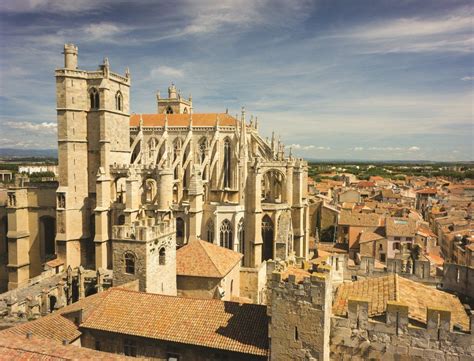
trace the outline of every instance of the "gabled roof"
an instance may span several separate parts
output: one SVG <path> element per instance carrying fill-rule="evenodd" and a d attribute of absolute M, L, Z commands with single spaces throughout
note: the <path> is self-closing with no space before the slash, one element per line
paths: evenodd
<path fill-rule="evenodd" d="M 204 299 L 186 298 L 139 292 L 117 288 L 112 288 L 102 304 L 81 324 L 81 328 L 98 330 L 159 340 L 175 342 L 255 355 L 267 356 L 268 352 L 268 317 L 266 313 L 266 305 L 244 304 L 213 299 Z"/>
<path fill-rule="evenodd" d="M 416 191 L 417 194 L 436 194 L 437 192 L 437 190 L 432 188 L 424 188 L 426 189 L 421 189 Z"/>
<path fill-rule="evenodd" d="M 143 126 L 148 127 L 163 127 L 165 124 L 165 118 L 168 118 L 168 126 L 173 127 L 179 126 L 184 127 L 190 126 L 191 114 L 134 114 L 130 116 L 130 126 L 134 127 L 139 126 L 141 118 L 143 121 Z M 193 126 L 201 126 L 214 127 L 217 123 L 217 119 L 219 119 L 219 126 L 235 126 L 238 122 L 235 118 L 226 113 L 193 113 L 192 118 Z"/>
<path fill-rule="evenodd" d="M 222 278 L 230 272 L 242 258 L 242 254 L 223 247 L 218 246 L 202 240 L 191 240 L 188 244 L 177 250 L 176 258 L 177 260 L 177 276 L 184 276 L 207 277 L 214 278 Z"/>
<path fill-rule="evenodd" d="M 401 277 L 395 274 L 386 276 L 373 278 L 342 284 L 337 289 L 333 305 L 333 314 L 344 317 L 347 313 L 348 298 L 356 298 L 367 299 L 369 302 L 369 308 L 368 313 L 369 317 L 373 317 L 382 315 L 386 313 L 387 301 L 397 301 L 408 305 L 409 318 L 426 324 L 427 307 L 434 308 L 441 308 L 450 310 L 452 314 L 452 323 L 457 324 L 465 331 L 469 331 L 469 318 L 465 311 L 463 306 L 460 301 L 456 296 L 450 294 Z"/>

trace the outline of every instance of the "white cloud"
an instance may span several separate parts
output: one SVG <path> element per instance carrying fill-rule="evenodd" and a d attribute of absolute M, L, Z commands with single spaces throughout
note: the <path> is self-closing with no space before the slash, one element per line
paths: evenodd
<path fill-rule="evenodd" d="M 460 79 L 463 81 L 472 81 L 474 80 L 474 76 L 466 76 Z"/>
<path fill-rule="evenodd" d="M 364 147 L 354 147 L 353 150 L 356 151 L 363 151 L 364 149 Z"/>
<path fill-rule="evenodd" d="M 104 0 L 99 1 L 95 0 L 72 0 L 74 1 L 66 0 L 3 0 L 0 3 L 0 11 L 4 12 L 21 13 L 47 12 L 48 13 L 61 13 L 80 12 L 93 10 L 99 8 L 104 5 Z"/>
<path fill-rule="evenodd" d="M 151 70 L 151 77 L 154 78 L 160 77 L 173 78 L 182 78 L 184 75 L 184 71 L 180 69 L 168 66 L 163 65 L 155 68 Z"/>
<path fill-rule="evenodd" d="M 389 21 L 370 23 L 366 25 L 353 28 L 341 34 L 335 35 L 337 37 L 360 40 L 366 46 L 358 50 L 363 53 L 390 53 L 413 52 L 413 53 L 446 51 L 451 52 L 472 52 L 474 44 L 474 38 L 472 35 L 472 18 L 469 9 L 458 9 L 449 14 L 441 17 L 425 18 L 418 17 L 406 18 L 400 18 Z"/>
<path fill-rule="evenodd" d="M 408 151 L 415 152 L 420 151 L 420 147 L 414 146 L 412 146 L 408 148 Z"/>
<path fill-rule="evenodd" d="M 306 145 L 306 146 L 298 144 L 292 144 L 289 146 L 293 149 L 298 150 L 308 151 L 306 150 L 328 150 L 332 149 L 330 147 L 320 146 L 317 147 L 313 145 Z"/>
<path fill-rule="evenodd" d="M 57 124 L 52 122 L 32 123 L 33 122 L 21 121 L 13 122 L 15 121 L 9 121 L 11 122 L 6 122 L 6 124 L 9 128 L 22 130 L 39 132 L 47 134 L 55 134 L 57 130 Z"/>

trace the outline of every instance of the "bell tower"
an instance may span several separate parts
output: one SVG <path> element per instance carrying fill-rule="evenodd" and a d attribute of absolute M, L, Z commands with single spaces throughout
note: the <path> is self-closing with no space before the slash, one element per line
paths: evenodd
<path fill-rule="evenodd" d="M 192 96 L 190 95 L 188 99 L 183 98 L 179 89 L 177 89 L 174 83 L 170 83 L 172 84 L 168 87 L 168 98 L 162 98 L 159 91 L 157 93 L 157 105 L 158 113 L 165 114 L 190 114 L 192 111 Z"/>

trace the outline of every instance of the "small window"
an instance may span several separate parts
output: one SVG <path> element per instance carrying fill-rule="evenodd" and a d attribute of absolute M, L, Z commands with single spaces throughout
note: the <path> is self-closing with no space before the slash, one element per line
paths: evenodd
<path fill-rule="evenodd" d="M 178 354 L 172 353 L 168 353 L 167 356 L 167 361 L 178 361 L 180 360 L 180 356 Z"/>
<path fill-rule="evenodd" d="M 166 252 L 164 247 L 162 247 L 159 252 L 159 265 L 165 265 L 166 263 Z"/>
<path fill-rule="evenodd" d="M 294 337 L 295 341 L 298 341 L 299 339 L 298 327 L 296 326 L 295 325 L 294 332 Z"/>
<path fill-rule="evenodd" d="M 135 274 L 135 259 L 134 255 L 130 253 L 126 253 L 125 256 L 125 272 L 129 274 Z"/>
<path fill-rule="evenodd" d="M 123 97 L 120 91 L 119 90 L 116 94 L 115 98 L 116 104 L 116 110 L 122 111 L 123 109 Z"/>
<path fill-rule="evenodd" d="M 166 113 L 169 114 L 173 114 L 173 111 L 171 107 L 169 105 L 166 110 Z"/>
<path fill-rule="evenodd" d="M 91 88 L 89 92 L 90 100 L 90 108 L 94 110 L 97 110 L 100 106 L 100 102 L 99 93 L 96 88 Z"/>
<path fill-rule="evenodd" d="M 398 237 L 394 237 L 395 240 L 400 240 L 402 238 Z"/>
<path fill-rule="evenodd" d="M 100 341 L 96 340 L 95 343 L 95 350 L 96 350 L 100 351 L 101 349 L 101 345 Z"/>
<path fill-rule="evenodd" d="M 392 248 L 394 250 L 399 250 L 400 248 L 400 243 L 398 242 L 394 242 Z"/>
<path fill-rule="evenodd" d="M 127 356 L 137 357 L 137 348 L 136 341 L 131 339 L 124 339 L 124 354 Z"/>

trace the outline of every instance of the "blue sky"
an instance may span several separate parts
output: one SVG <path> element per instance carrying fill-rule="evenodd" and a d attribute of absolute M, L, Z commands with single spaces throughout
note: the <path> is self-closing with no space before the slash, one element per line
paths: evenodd
<path fill-rule="evenodd" d="M 163 94 L 171 81 L 175 82 L 185 95 L 192 93 L 195 112 L 223 112 L 228 108 L 233 115 L 244 105 L 248 114 L 258 115 L 261 132 L 266 137 L 274 130 L 300 156 L 319 159 L 391 159 L 474 160 L 473 79 L 474 47 L 473 8 L 469 1 L 427 0 L 344 0 L 220 0 L 132 1 L 110 0 L 2 0 L 0 6 L 0 147 L 33 148 L 56 148 L 56 128 L 54 69 L 63 65 L 62 47 L 66 41 L 79 45 L 79 67 L 94 70 L 106 55 L 114 71 L 122 73 L 128 65 L 132 76 L 132 113 L 151 113 L 156 111 L 155 94 L 159 88 Z"/>

